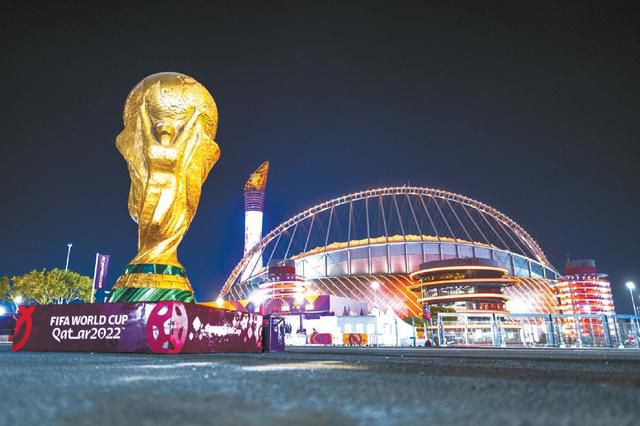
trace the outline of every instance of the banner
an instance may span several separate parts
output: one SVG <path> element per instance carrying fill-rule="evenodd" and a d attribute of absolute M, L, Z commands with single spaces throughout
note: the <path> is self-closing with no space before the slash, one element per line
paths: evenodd
<path fill-rule="evenodd" d="M 430 306 L 429 305 L 425 303 L 423 306 L 423 319 L 427 320 L 427 321 L 431 320 Z"/>
<path fill-rule="evenodd" d="M 105 284 L 108 268 L 110 255 L 106 255 L 98 253 L 96 255 L 96 262 L 94 271 L 93 288 L 95 290 L 102 290 L 104 287 L 104 282 Z"/>
<path fill-rule="evenodd" d="M 360 346 L 368 344 L 368 335 L 364 333 L 343 333 L 343 344 L 350 346 Z"/>
<path fill-rule="evenodd" d="M 167 353 L 262 352 L 262 317 L 254 314 L 239 312 L 187 303 L 169 301 L 165 302 L 58 305 L 42 305 L 20 306 L 13 342 L 12 351 L 57 352 L 114 352 Z"/>
<path fill-rule="evenodd" d="M 319 333 L 315 332 L 310 335 L 309 340 L 309 344 L 314 344 L 331 345 L 332 343 L 332 335 L 329 333 Z"/>

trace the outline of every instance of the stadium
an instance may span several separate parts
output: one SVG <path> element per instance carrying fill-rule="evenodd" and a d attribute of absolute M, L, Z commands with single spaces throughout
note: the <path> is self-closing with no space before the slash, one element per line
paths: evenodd
<path fill-rule="evenodd" d="M 268 269 L 264 266 L 282 260 L 295 263 L 295 273 L 304 280 L 306 295 L 332 295 L 391 308 L 400 316 L 421 316 L 424 298 L 417 289 L 416 274 L 426 265 L 447 261 L 455 263 L 455 268 L 474 269 L 479 262 L 489 263 L 501 271 L 498 279 L 509 284 L 499 287 L 506 312 L 558 313 L 558 304 L 553 288 L 559 273 L 549 262 L 540 246 L 521 226 L 504 214 L 486 204 L 458 194 L 431 188 L 404 186 L 374 189 L 348 194 L 316 205 L 284 221 L 257 242 L 245 247 L 245 253 L 224 284 L 219 297 L 230 301 L 249 300 L 265 281 Z M 447 282 L 449 304 L 463 313 L 471 304 L 463 296 L 469 293 L 468 278 L 456 282 L 455 277 Z M 474 303 L 472 311 L 482 310 L 492 304 Z M 258 228 L 261 236 L 261 221 L 250 225 Z M 266 177 L 260 189 L 264 191 Z"/>

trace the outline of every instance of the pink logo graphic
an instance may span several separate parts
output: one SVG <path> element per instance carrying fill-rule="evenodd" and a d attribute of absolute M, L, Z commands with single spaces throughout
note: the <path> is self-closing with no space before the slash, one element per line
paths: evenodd
<path fill-rule="evenodd" d="M 160 302 L 155 305 L 147 320 L 146 329 L 146 335 L 148 344 L 152 352 L 173 354 L 181 351 L 185 343 L 188 332 L 188 318 L 183 303 L 170 301 L 172 302 Z"/>

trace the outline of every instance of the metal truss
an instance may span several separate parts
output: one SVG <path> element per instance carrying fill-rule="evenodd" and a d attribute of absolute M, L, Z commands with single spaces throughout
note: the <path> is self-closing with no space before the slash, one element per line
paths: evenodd
<path fill-rule="evenodd" d="M 418 197 L 426 215 L 437 237 L 450 237 L 458 241 L 451 225 L 460 227 L 463 231 L 463 238 L 472 240 L 471 236 L 461 219 L 460 214 L 469 218 L 479 235 L 488 240 L 487 235 L 469 213 L 468 208 L 476 211 L 488 227 L 486 231 L 490 230 L 504 246 L 506 250 L 513 251 L 512 247 L 526 255 L 532 256 L 545 266 L 553 268 L 538 244 L 520 225 L 503 213 L 481 202 L 462 195 L 432 188 L 404 186 L 373 189 L 345 195 L 316 205 L 286 220 L 263 237 L 261 241 L 249 250 L 234 268 L 225 283 L 220 293 L 220 297 L 224 297 L 250 262 L 254 255 L 263 251 L 274 240 L 278 243 L 282 234 L 293 228 L 294 234 L 301 222 L 311 219 L 311 224 L 305 245 L 306 250 L 312 228 L 317 215 L 330 210 L 329 221 L 324 247 L 329 243 L 328 239 L 335 208 L 347 204 L 349 205 L 349 238 L 351 237 L 352 207 L 353 203 L 361 200 L 365 201 L 367 228 L 367 239 L 372 237 L 369 233 L 369 199 L 378 197 L 382 214 L 386 237 L 388 237 L 386 217 L 382 201 L 383 197 L 392 197 L 403 234 L 405 229 L 398 206 L 397 197 Z M 441 235 L 433 220 L 442 220 L 450 236 Z M 430 199 L 434 201 L 440 219 L 431 216 L 427 207 Z M 415 221 L 418 230 L 422 233 L 413 204 L 409 203 L 412 217 Z M 454 221 L 448 220 L 443 210 L 447 209 L 453 213 Z M 461 206 L 464 213 L 457 213 L 453 205 Z M 285 253 L 289 254 L 291 240 Z M 514 244 L 507 244 L 508 239 Z M 494 220 L 493 225 L 488 218 Z M 275 252 L 275 247 L 271 254 Z"/>

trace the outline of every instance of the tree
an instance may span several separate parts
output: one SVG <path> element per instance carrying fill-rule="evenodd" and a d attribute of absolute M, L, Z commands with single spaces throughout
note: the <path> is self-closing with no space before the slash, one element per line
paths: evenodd
<path fill-rule="evenodd" d="M 1 276 L 3 277 L 0 277 L 0 300 L 5 300 L 7 299 L 10 288 L 10 281 L 9 277 L 5 276 Z"/>
<path fill-rule="evenodd" d="M 11 280 L 13 284 L 10 290 L 11 296 L 21 295 L 25 301 L 31 300 L 39 304 L 66 304 L 80 299 L 87 301 L 91 297 L 92 281 L 90 277 L 84 276 L 72 271 L 66 271 L 55 268 L 49 271 L 45 269 L 40 271 L 34 270 L 26 274 L 19 276 L 13 276 Z"/>

